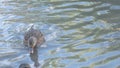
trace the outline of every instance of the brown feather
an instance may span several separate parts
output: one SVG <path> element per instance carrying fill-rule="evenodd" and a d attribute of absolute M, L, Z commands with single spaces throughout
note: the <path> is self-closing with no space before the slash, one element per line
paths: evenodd
<path fill-rule="evenodd" d="M 29 31 L 25 33 L 24 37 L 24 41 L 23 42 L 25 46 L 28 46 L 28 41 L 30 38 L 30 37 L 34 36 L 37 40 L 36 46 L 37 44 L 37 46 L 43 44 L 45 41 L 43 34 L 37 29 L 34 29 L 33 26 L 28 30 Z"/>

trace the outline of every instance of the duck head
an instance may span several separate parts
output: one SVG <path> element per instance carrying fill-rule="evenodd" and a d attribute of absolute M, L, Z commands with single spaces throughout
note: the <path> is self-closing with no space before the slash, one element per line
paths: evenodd
<path fill-rule="evenodd" d="M 34 53 L 34 48 L 36 47 L 37 43 L 37 38 L 33 36 L 29 38 L 28 41 L 28 45 L 30 53 Z"/>

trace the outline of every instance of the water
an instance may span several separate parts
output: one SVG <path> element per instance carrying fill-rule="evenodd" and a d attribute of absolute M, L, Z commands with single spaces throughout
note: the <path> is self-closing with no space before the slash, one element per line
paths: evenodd
<path fill-rule="evenodd" d="M 37 68 L 120 68 L 120 1 L 118 0 L 107 0 L 91 1 L 83 0 L 78 1 L 56 0 L 28 0 L 30 1 L 24 0 L 1 0 L 0 3 L 0 68 L 18 68 L 20 64 L 26 63 L 30 65 L 33 68 L 35 68 L 35 64 L 39 63 Z M 38 51 L 36 51 L 36 54 L 31 56 L 28 52 L 27 48 L 24 47 L 23 42 L 23 38 L 24 32 L 26 32 L 30 27 L 30 26 L 34 24 L 35 28 L 40 29 L 43 34 L 44 34 L 46 41 Z"/>

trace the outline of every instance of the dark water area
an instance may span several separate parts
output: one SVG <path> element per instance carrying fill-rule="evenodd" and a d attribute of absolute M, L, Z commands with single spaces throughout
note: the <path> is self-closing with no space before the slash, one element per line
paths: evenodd
<path fill-rule="evenodd" d="M 38 68 L 120 68 L 120 1 L 118 0 L 96 0 L 98 1 L 92 0 L 60 0 L 8 0 L 0 0 L 0 68 L 19 68 L 19 65 L 25 63 L 29 64 L 32 68 L 35 68 L 35 66 Z M 39 47 L 35 53 L 36 54 L 29 54 L 28 49 L 27 47 L 24 47 L 23 43 L 24 33 L 34 24 L 34 28 L 38 29 L 44 34 L 46 42 L 40 47 Z"/>

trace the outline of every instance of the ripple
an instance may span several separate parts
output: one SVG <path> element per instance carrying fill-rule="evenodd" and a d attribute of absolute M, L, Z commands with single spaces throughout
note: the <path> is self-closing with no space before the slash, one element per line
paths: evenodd
<path fill-rule="evenodd" d="M 113 5 L 115 6 L 111 6 L 110 9 L 113 10 L 120 10 L 120 6 L 118 5 Z"/>
<path fill-rule="evenodd" d="M 95 7 L 95 8 L 99 8 L 110 7 L 112 5 L 108 3 L 102 3 L 102 4 Z"/>
<path fill-rule="evenodd" d="M 108 14 L 109 12 L 109 10 L 104 10 L 102 11 L 98 11 L 97 14 L 99 15 Z"/>
<path fill-rule="evenodd" d="M 84 28 L 95 29 L 95 28 L 106 29 L 111 29 L 112 27 L 111 28 L 112 25 L 108 23 L 106 23 L 108 22 L 103 20 L 99 20 L 90 25 L 84 26 Z"/>
<path fill-rule="evenodd" d="M 41 64 L 41 67 L 44 68 L 84 68 L 82 67 L 91 68 L 109 68 L 120 67 L 119 62 L 120 53 L 119 52 L 120 47 L 119 44 L 120 37 L 119 32 L 120 34 L 119 27 L 119 13 L 118 11 L 120 6 L 119 5 L 118 1 L 111 1 L 113 0 L 107 1 L 69 1 L 65 0 L 65 1 L 61 0 L 55 1 L 57 0 L 47 1 L 49 0 L 42 1 L 38 1 L 32 0 L 28 1 L 18 0 L 20 1 L 5 0 L 1 0 L 0 3 L 0 23 L 1 21 L 0 30 L 0 64 L 1 62 L 0 68 L 3 68 L 11 66 L 16 68 L 21 64 L 25 62 L 29 64 L 34 68 L 34 63 L 30 58 L 29 54 L 27 53 L 28 49 L 24 47 L 23 42 L 23 38 L 24 34 L 33 24 L 36 29 L 42 30 L 41 31 L 45 37 L 46 42 L 43 44 L 44 48 L 42 47 L 39 48 L 38 56 L 38 60 Z"/>

